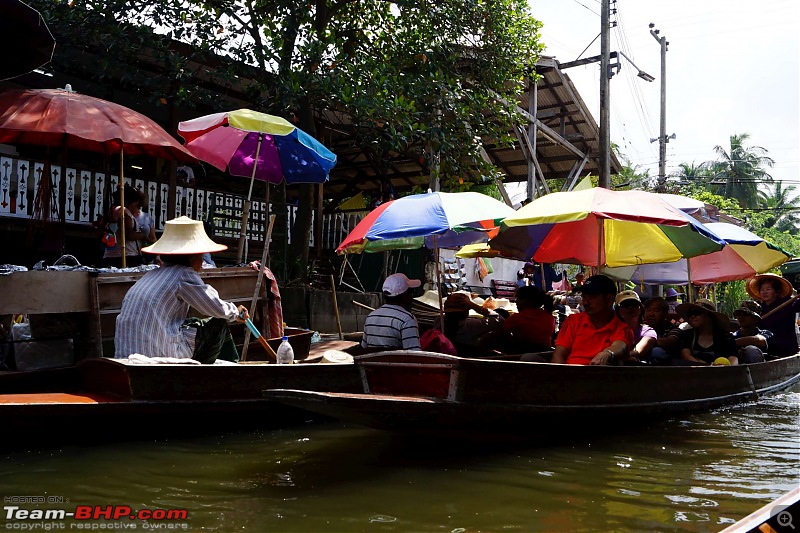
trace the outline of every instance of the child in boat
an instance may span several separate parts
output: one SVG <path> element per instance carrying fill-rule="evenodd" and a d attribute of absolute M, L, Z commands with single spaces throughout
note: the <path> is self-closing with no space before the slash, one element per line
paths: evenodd
<path fill-rule="evenodd" d="M 756 301 L 743 301 L 733 314 L 734 318 L 738 321 L 739 328 L 733 335 L 736 343 L 739 348 L 738 355 L 739 363 L 748 363 L 763 362 L 769 346 L 769 342 L 773 335 L 771 331 L 759 328 L 761 307 Z"/>

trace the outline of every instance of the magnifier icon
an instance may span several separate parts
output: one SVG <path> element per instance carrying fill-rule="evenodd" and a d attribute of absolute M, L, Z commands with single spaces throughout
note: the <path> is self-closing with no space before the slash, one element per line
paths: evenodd
<path fill-rule="evenodd" d="M 776 520 L 779 525 L 783 527 L 789 527 L 793 530 L 796 529 L 792 522 L 793 522 L 792 515 L 786 511 L 782 511 L 776 516 Z"/>

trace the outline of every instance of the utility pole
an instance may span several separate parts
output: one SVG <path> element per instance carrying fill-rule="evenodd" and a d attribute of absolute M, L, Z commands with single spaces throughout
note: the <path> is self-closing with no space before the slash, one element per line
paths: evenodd
<path fill-rule="evenodd" d="M 659 29 L 654 29 L 654 23 L 649 23 L 650 33 L 660 45 L 661 61 L 661 78 L 660 101 L 660 131 L 658 139 L 659 143 L 659 167 L 658 184 L 657 189 L 661 192 L 666 191 L 666 145 L 669 139 L 666 134 L 666 54 L 669 44 L 664 36 L 659 37 Z M 675 138 L 674 133 L 671 138 Z M 656 139 L 651 139 L 652 143 Z"/>
<path fill-rule="evenodd" d="M 601 0 L 601 35 L 600 94 L 599 154 L 599 179 L 598 186 L 610 189 L 610 130 L 609 125 L 610 103 L 610 75 L 610 45 L 609 41 L 610 27 L 610 0 Z"/>

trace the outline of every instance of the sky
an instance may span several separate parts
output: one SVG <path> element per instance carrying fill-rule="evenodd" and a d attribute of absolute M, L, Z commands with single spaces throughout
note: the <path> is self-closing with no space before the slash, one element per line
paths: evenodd
<path fill-rule="evenodd" d="M 639 170 L 650 169 L 650 176 L 658 176 L 658 142 L 651 143 L 649 139 L 658 137 L 660 125 L 661 56 L 659 44 L 650 33 L 648 24 L 652 22 L 669 43 L 666 59 L 666 134 L 677 136 L 667 144 L 667 175 L 676 172 L 680 163 L 699 163 L 718 159 L 713 147 L 720 145 L 729 149 L 731 134 L 750 134 L 747 145 L 764 147 L 775 161 L 770 175 L 800 189 L 800 0 L 763 0 L 756 2 L 741 0 L 618 0 L 610 6 L 618 12 L 610 18 L 618 23 L 611 31 L 611 51 L 623 51 L 640 69 L 657 78 L 649 84 L 636 76 L 638 71 L 625 58 L 621 58 L 622 70 L 610 80 L 610 139 Z M 542 22 L 541 40 L 546 47 L 544 55 L 553 56 L 561 63 L 600 54 L 600 0 L 529 0 L 533 16 Z M 565 69 L 599 124 L 599 63 Z"/>

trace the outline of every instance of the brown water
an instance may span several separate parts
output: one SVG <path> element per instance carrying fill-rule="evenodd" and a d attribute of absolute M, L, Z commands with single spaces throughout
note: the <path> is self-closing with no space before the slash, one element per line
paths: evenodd
<path fill-rule="evenodd" d="M 470 445 L 406 439 L 373 430 L 336 424 L 310 424 L 276 431 L 241 433 L 209 437 L 62 447 L 48 450 L 3 453 L 0 457 L 0 492 L 3 496 L 34 495 L 63 496 L 65 510 L 78 505 L 126 505 L 132 508 L 188 509 L 188 519 L 171 524 L 191 531 L 318 532 L 391 532 L 682 531 L 718 531 L 800 484 L 800 386 L 756 403 L 681 416 L 630 431 L 550 445 Z M 23 521 L 8 520 L 3 510 L 0 528 L 19 531 Z M 155 522 L 127 520 L 115 524 L 141 530 Z M 36 504 L 19 504 L 21 509 L 36 509 Z M 59 508 L 51 503 L 40 508 Z"/>

